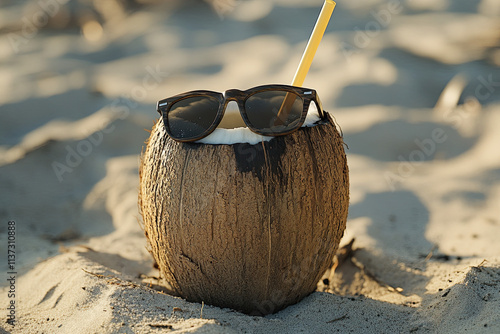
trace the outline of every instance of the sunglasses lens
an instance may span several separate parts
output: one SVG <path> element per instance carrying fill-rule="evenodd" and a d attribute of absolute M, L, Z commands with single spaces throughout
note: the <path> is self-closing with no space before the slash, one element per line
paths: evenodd
<path fill-rule="evenodd" d="M 216 119 L 219 107 L 219 100 L 214 97 L 208 96 L 196 96 L 183 99 L 174 103 L 171 107 L 167 115 L 167 127 L 170 136 L 175 139 L 179 140 L 194 139 L 203 136 L 209 129 Z"/>
<path fill-rule="evenodd" d="M 298 128 L 302 117 L 304 103 L 301 97 L 294 93 L 283 91 L 266 91 L 254 94 L 247 99 L 245 103 L 245 108 L 248 120 L 254 129 L 258 130 L 261 134 L 268 135 L 277 135 L 289 132 Z"/>

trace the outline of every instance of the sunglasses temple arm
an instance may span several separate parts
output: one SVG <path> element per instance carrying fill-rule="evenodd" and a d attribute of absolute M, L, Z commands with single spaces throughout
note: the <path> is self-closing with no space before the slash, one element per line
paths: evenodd
<path fill-rule="evenodd" d="M 324 119 L 325 117 L 325 111 L 323 109 L 322 103 L 318 95 L 316 94 L 315 93 L 315 97 L 314 101 L 316 104 L 318 109 L 318 113 L 321 119 Z"/>
<path fill-rule="evenodd" d="M 162 113 L 160 109 L 160 105 L 159 107 L 160 102 L 157 102 L 156 108 L 157 112 L 161 115 Z"/>
<path fill-rule="evenodd" d="M 284 124 L 283 119 L 286 119 L 288 115 L 287 115 L 292 106 L 295 101 L 295 95 L 293 94 L 287 93 L 285 97 L 281 106 L 274 124 L 275 126 Z M 318 113 L 321 119 L 325 119 L 325 113 L 320 99 L 318 95 L 316 93 L 313 100 L 316 103 L 318 111 Z"/>

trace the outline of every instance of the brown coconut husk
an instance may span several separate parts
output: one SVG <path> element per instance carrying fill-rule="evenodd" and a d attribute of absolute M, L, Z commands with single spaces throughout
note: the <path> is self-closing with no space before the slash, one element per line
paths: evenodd
<path fill-rule="evenodd" d="M 301 129 L 291 134 L 256 144 L 210 145 L 194 143 L 181 143 L 171 140 L 166 133 L 162 121 L 154 126 L 141 160 L 139 205 L 143 219 L 144 230 L 154 257 L 165 279 L 178 294 L 190 301 L 201 302 L 253 314 L 270 314 L 297 302 L 315 290 L 320 277 L 331 264 L 346 226 L 349 197 L 349 184 L 348 169 L 343 141 L 331 118 L 324 124 Z"/>

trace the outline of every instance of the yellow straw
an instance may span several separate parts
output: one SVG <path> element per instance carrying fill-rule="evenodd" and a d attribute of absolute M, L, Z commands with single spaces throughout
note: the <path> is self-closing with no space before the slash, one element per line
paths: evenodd
<path fill-rule="evenodd" d="M 323 6 L 310 38 L 292 82 L 292 86 L 302 86 L 310 67 L 314 57 L 327 26 L 336 4 L 333 0 L 326 0 Z M 282 125 L 295 101 L 295 95 L 287 93 L 281 106 L 274 124 L 277 125 Z"/>
<path fill-rule="evenodd" d="M 292 85 L 297 86 L 302 86 L 310 67 L 314 57 L 327 26 L 336 4 L 333 0 L 325 0 L 324 4 L 321 11 L 306 48 L 292 82 Z"/>

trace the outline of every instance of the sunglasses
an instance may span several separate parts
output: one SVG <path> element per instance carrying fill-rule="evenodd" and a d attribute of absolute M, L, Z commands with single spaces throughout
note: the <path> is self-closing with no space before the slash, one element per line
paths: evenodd
<path fill-rule="evenodd" d="M 263 85 L 243 91 L 235 89 L 227 90 L 224 94 L 217 92 L 200 90 L 183 93 L 158 101 L 157 110 L 162 116 L 167 134 L 174 140 L 182 142 L 190 142 L 200 140 L 213 132 L 221 122 L 229 101 L 236 101 L 242 118 L 248 128 L 255 133 L 266 136 L 279 136 L 288 134 L 297 130 L 302 126 L 306 118 L 311 101 L 315 102 L 321 120 L 325 120 L 326 115 L 315 90 L 306 88 L 286 85 Z"/>

